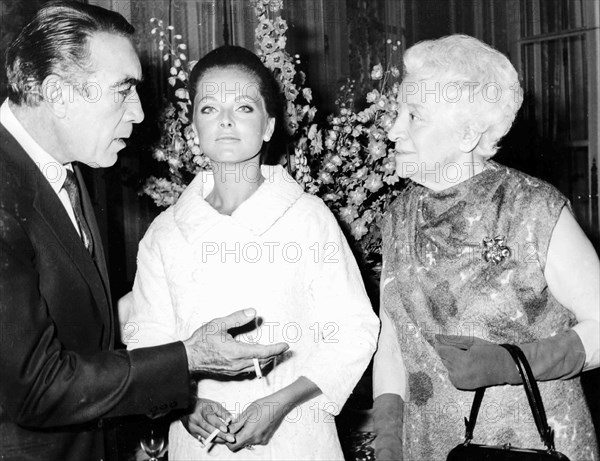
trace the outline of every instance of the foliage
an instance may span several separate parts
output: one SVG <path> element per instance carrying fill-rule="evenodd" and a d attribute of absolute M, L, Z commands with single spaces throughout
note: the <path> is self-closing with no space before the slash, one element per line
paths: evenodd
<path fill-rule="evenodd" d="M 395 156 L 392 143 L 387 139 L 387 132 L 393 123 L 396 111 L 396 99 L 399 92 L 400 70 L 390 63 L 399 51 L 399 42 L 393 44 L 388 40 L 392 58 L 385 66 L 376 64 L 369 75 L 375 87 L 366 96 L 367 107 L 359 111 L 355 110 L 354 82 L 350 80 L 340 88 L 340 94 L 336 101 L 337 113 L 328 117 L 328 125 L 322 129 L 323 151 L 313 156 L 310 165 L 313 180 L 308 186 L 309 191 L 320 196 L 347 227 L 358 246 L 367 266 L 376 269 L 381 259 L 379 225 L 384 211 L 392 200 L 399 194 L 399 179 L 395 172 Z"/>
<path fill-rule="evenodd" d="M 280 11 L 283 6 L 283 0 L 254 0 L 253 3 L 258 22 L 255 32 L 255 44 L 256 52 L 266 66 L 272 71 L 280 86 L 282 93 L 285 97 L 285 126 L 294 155 L 290 160 L 290 169 L 294 171 L 295 178 L 301 184 L 305 185 L 312 181 L 309 168 L 307 158 L 320 152 L 321 148 L 320 130 L 314 120 L 317 109 L 311 105 L 312 99 L 312 90 L 305 85 L 306 77 L 303 71 L 297 70 L 296 66 L 301 63 L 299 55 L 291 56 L 285 49 L 287 40 L 286 35 L 288 28 L 287 23 L 280 15 Z"/>

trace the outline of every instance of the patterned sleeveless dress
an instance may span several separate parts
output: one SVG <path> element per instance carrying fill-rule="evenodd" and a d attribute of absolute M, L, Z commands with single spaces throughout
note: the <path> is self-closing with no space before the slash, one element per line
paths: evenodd
<path fill-rule="evenodd" d="M 385 217 L 383 229 L 383 266 L 381 282 L 381 305 L 392 319 L 405 363 L 408 385 L 404 422 L 404 459 L 410 461 L 444 461 L 448 452 L 464 439 L 464 418 L 468 417 L 474 393 L 457 390 L 450 382 L 445 368 L 433 347 L 434 334 L 473 335 L 494 342 L 526 343 L 547 337 L 568 329 L 576 323 L 573 314 L 557 302 L 548 289 L 544 276 L 544 270 L 550 237 L 563 207 L 568 204 L 566 198 L 547 183 L 491 161 L 483 172 L 464 182 L 440 192 L 412 183 L 391 206 Z M 574 460 L 598 460 L 598 450 L 591 418 L 578 378 L 539 383 L 549 422 L 554 429 L 556 448 Z M 507 443 L 524 448 L 543 448 L 522 385 L 489 387 L 482 402 L 473 442 L 495 445 Z"/>

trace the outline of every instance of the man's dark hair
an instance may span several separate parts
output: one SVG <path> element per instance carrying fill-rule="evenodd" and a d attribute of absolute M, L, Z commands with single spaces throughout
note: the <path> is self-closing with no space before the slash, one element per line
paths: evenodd
<path fill-rule="evenodd" d="M 91 72 L 90 65 L 89 39 L 94 34 L 104 32 L 131 38 L 134 32 L 133 26 L 120 14 L 103 8 L 74 1 L 54 1 L 43 6 L 9 46 L 6 55 L 6 68 L 8 80 L 8 97 L 14 104 L 36 106 L 42 101 L 43 95 L 42 83 L 48 75 L 56 74 L 71 82 L 81 82 Z"/>

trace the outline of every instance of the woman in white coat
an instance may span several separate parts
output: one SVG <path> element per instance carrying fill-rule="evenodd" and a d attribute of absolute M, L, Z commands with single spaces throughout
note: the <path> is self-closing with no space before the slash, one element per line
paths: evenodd
<path fill-rule="evenodd" d="M 176 204 L 157 217 L 140 244 L 132 304 L 120 320 L 137 323 L 138 329 L 131 347 L 150 346 L 188 337 L 198 326 L 235 308 L 255 308 L 260 319 L 253 329 L 233 332 L 240 340 L 265 344 L 284 341 L 291 345 L 284 358 L 244 378 L 198 377 L 197 405 L 193 414 L 171 425 L 169 440 L 170 458 L 179 460 L 224 459 L 336 459 L 343 460 L 334 420 L 370 361 L 375 348 L 379 324 L 367 298 L 357 265 L 334 217 L 321 200 L 304 192 L 291 176 L 266 153 L 263 144 L 267 144 L 281 118 L 279 87 L 272 74 L 252 52 L 238 47 L 220 47 L 208 54 L 195 65 L 190 77 L 190 97 L 193 102 L 193 121 L 200 148 L 212 162 L 212 173 L 197 175 Z M 203 443 L 215 430 L 221 430 L 211 444 Z"/>

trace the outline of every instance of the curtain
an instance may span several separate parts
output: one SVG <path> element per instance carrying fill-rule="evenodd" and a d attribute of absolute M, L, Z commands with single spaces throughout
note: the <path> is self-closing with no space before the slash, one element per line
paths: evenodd
<path fill-rule="evenodd" d="M 521 48 L 525 95 L 523 118 L 528 120 L 535 133 L 534 158 L 536 165 L 532 173 L 547 180 L 556 186 L 571 200 L 574 212 L 584 227 L 593 238 L 596 232 L 597 215 L 593 200 L 597 198 L 597 185 L 592 180 L 594 166 L 590 154 L 588 112 L 589 108 L 588 55 L 589 46 L 583 0 L 521 0 L 522 14 L 521 31 L 523 35 Z"/>

